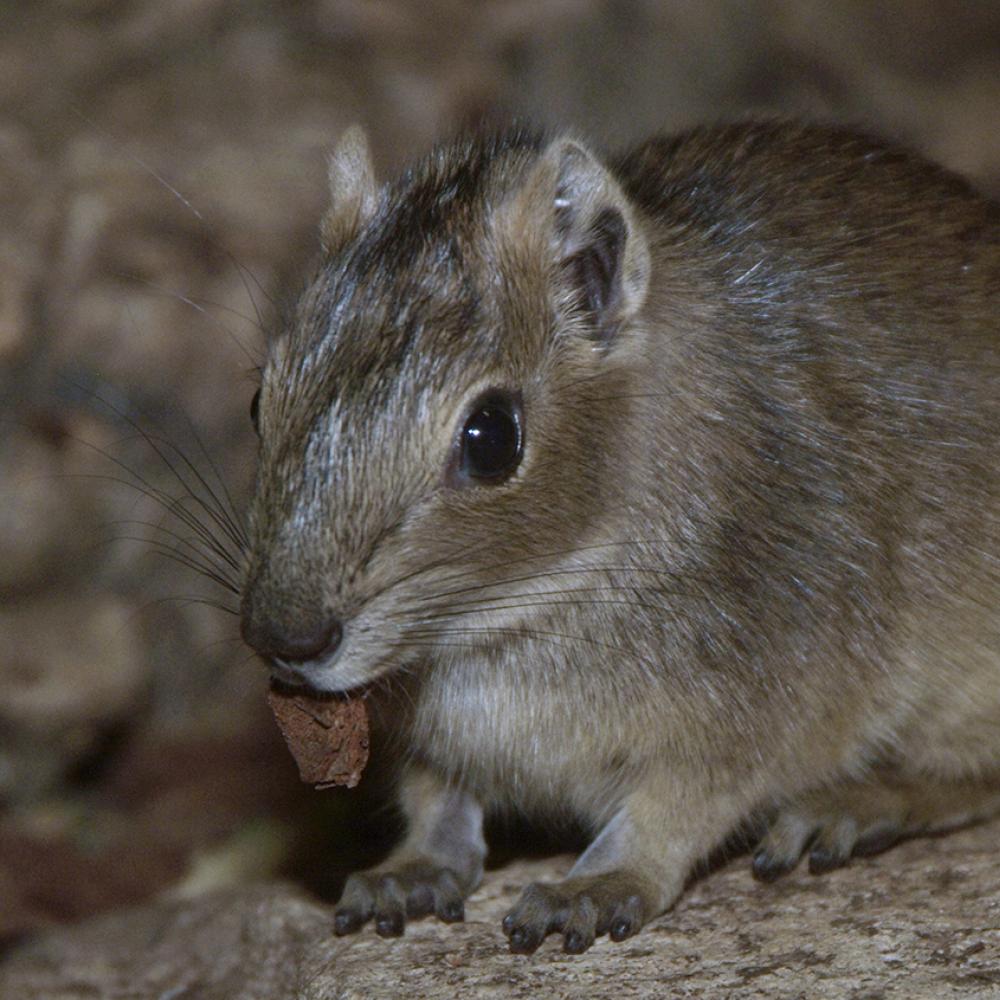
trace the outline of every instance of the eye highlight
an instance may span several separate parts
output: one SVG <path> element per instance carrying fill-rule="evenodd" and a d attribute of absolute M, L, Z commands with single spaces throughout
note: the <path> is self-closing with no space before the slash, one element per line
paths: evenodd
<path fill-rule="evenodd" d="M 512 393 L 494 389 L 485 393 L 474 402 L 467 415 L 457 442 L 458 454 L 455 466 L 459 481 L 487 484 L 500 483 L 509 477 L 520 463 L 523 451 L 523 418 L 519 396 Z"/>

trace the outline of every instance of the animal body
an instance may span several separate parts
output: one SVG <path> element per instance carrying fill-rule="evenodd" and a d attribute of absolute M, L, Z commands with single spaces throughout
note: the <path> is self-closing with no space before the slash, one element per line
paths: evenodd
<path fill-rule="evenodd" d="M 331 160 L 333 203 L 323 227 L 324 254 L 290 324 L 271 343 L 255 410 L 261 446 L 242 601 L 243 635 L 285 681 L 321 691 L 364 692 L 373 715 L 374 745 L 397 760 L 406 837 L 382 866 L 350 877 L 335 919 L 340 934 L 373 920 L 379 934 L 400 934 L 408 914 L 455 920 L 483 871 L 483 815 L 497 809 L 583 824 L 593 839 L 564 882 L 529 885 L 502 925 L 514 951 L 531 951 L 553 931 L 576 953 L 605 933 L 620 941 L 674 903 L 696 864 L 751 816 L 769 822 L 752 864 L 764 879 L 794 867 L 805 852 L 817 872 L 906 836 L 965 823 L 1000 809 L 1000 213 L 961 180 L 913 155 L 838 129 L 768 122 L 714 127 L 649 141 L 606 160 L 572 138 L 516 127 L 447 144 L 385 187 L 376 185 L 362 133 L 349 131 Z"/>

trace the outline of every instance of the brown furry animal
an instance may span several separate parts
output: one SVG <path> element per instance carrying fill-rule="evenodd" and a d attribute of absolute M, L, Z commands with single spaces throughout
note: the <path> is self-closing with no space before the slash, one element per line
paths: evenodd
<path fill-rule="evenodd" d="M 272 343 L 259 394 L 260 461 L 242 606 L 244 636 L 282 678 L 326 691 L 366 688 L 379 742 L 399 753 L 406 839 L 382 866 L 349 879 L 335 922 L 344 934 L 373 918 L 379 934 L 401 934 L 405 917 L 430 913 L 455 921 L 482 871 L 484 809 L 577 819 L 594 837 L 565 882 L 529 886 L 503 923 L 513 951 L 531 951 L 552 931 L 575 953 L 606 932 L 619 941 L 673 904 L 696 863 L 751 815 L 771 817 L 753 865 L 762 878 L 790 869 L 807 849 L 817 871 L 903 836 L 965 823 L 1000 808 L 1000 215 L 961 180 L 909 154 L 842 131 L 786 124 L 739 124 L 655 139 L 605 162 L 572 139 L 516 129 L 446 145 L 387 187 L 376 187 L 362 134 L 350 131 L 332 160 L 333 207 L 323 229 L 326 252 L 291 326 Z"/>

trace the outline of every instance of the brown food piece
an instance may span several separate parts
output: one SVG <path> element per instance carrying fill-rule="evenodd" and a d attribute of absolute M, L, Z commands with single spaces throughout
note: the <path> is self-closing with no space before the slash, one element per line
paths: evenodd
<path fill-rule="evenodd" d="M 302 781 L 313 784 L 321 789 L 338 785 L 357 786 L 369 755 L 369 736 L 367 710 L 363 700 L 358 697 L 343 699 L 323 699 L 296 694 L 291 694 L 272 688 L 268 694 L 268 701 L 287 745 L 296 761 Z"/>

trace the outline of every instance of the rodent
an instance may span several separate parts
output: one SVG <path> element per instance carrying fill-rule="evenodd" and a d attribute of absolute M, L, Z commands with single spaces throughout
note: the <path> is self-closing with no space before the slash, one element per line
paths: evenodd
<path fill-rule="evenodd" d="M 373 745 L 400 759 L 399 793 L 409 832 L 384 865 L 349 878 L 334 924 L 344 934 L 373 919 L 381 935 L 401 934 L 408 915 L 457 920 L 483 869 L 483 814 L 497 809 L 582 823 L 594 838 L 564 882 L 529 885 L 502 925 L 513 951 L 530 951 L 555 931 L 568 952 L 584 951 L 601 933 L 621 941 L 674 903 L 695 866 L 750 817 L 768 822 L 752 864 L 765 880 L 794 867 L 805 852 L 817 872 L 904 837 L 991 816 L 1000 801 L 1000 209 L 961 180 L 915 155 L 838 128 L 773 122 L 722 125 L 654 139 L 605 159 L 574 138 L 515 125 L 446 143 L 388 185 L 377 186 L 363 132 L 350 129 L 331 158 L 332 205 L 322 228 L 324 253 L 292 320 L 271 343 L 255 407 L 260 443 L 242 602 L 242 634 L 284 680 L 322 691 L 364 691 L 373 714 Z"/>

